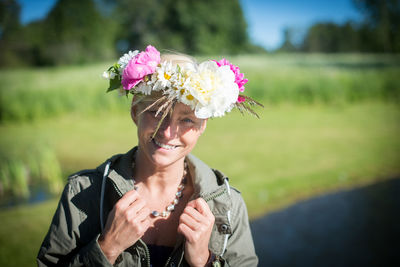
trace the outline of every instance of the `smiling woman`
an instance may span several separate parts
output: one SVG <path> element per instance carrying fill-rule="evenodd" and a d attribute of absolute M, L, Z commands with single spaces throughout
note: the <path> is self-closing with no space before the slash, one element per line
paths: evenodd
<path fill-rule="evenodd" d="M 158 107 L 154 107 L 143 112 L 147 106 L 139 104 L 140 105 L 132 107 L 132 114 L 133 120 L 137 126 L 138 132 L 138 137 L 141 157 L 137 157 L 137 162 L 141 162 L 145 166 L 157 165 L 164 167 L 171 165 L 180 160 L 182 164 L 184 158 L 194 147 L 198 139 L 205 129 L 207 120 L 197 118 L 189 106 L 178 102 L 164 119 L 156 133 L 155 131 L 162 115 L 157 113 Z"/>
<path fill-rule="evenodd" d="M 129 52 L 103 74 L 110 80 L 110 90 L 117 89 L 126 94 L 133 93 L 131 116 L 137 127 L 138 145 L 125 154 L 113 156 L 94 170 L 82 171 L 70 177 L 47 235 L 39 251 L 38 260 L 39 266 L 60 265 L 78 265 L 109 266 L 116 264 L 129 266 L 257 266 L 257 261 L 249 225 L 246 207 L 239 192 L 229 186 L 228 179 L 220 172 L 209 167 L 190 153 L 206 128 L 208 118 L 221 116 L 235 108 L 255 114 L 251 107 L 259 103 L 242 94 L 246 80 L 238 68 L 225 60 L 204 62 L 198 65 L 191 57 L 180 55 L 165 55 L 161 58 L 159 53 L 154 47 L 148 46 L 145 52 Z"/>

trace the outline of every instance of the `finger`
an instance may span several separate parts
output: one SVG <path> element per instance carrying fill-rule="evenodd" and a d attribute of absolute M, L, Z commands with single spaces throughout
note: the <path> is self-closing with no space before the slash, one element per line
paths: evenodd
<path fill-rule="evenodd" d="M 147 208 L 143 208 L 143 209 L 133 215 L 128 216 L 127 215 L 126 220 L 130 225 L 134 226 L 147 224 L 147 221 L 151 221 L 149 219 L 150 210 Z"/>
<path fill-rule="evenodd" d="M 150 225 L 149 212 L 150 211 L 143 210 L 142 211 L 138 213 L 137 217 L 132 220 L 134 221 L 131 221 L 131 227 L 137 231 L 135 232 L 141 236 L 146 232 Z"/>
<path fill-rule="evenodd" d="M 137 199 L 127 207 L 127 212 L 133 216 L 146 206 L 146 201 L 140 198 Z"/>
<path fill-rule="evenodd" d="M 141 198 L 138 198 L 128 206 L 127 209 L 128 210 L 131 212 L 136 213 L 145 207 L 146 207 L 146 203 L 147 204 L 145 200 Z"/>
<path fill-rule="evenodd" d="M 190 216 L 195 220 L 198 222 L 200 222 L 204 221 L 205 218 L 204 217 L 199 211 L 194 208 L 190 206 L 186 206 L 183 212 L 183 214 L 186 214 Z"/>
<path fill-rule="evenodd" d="M 137 216 L 137 220 L 141 222 L 143 222 L 149 219 L 150 214 L 150 210 L 146 207 L 143 208 L 138 212 L 136 216 Z"/>
<path fill-rule="evenodd" d="M 131 190 L 124 194 L 121 198 L 115 205 L 117 209 L 124 210 L 136 200 L 139 196 L 139 195 L 136 190 Z"/>
<path fill-rule="evenodd" d="M 198 198 L 196 199 L 191 201 L 186 205 L 192 207 L 196 209 L 202 214 L 208 216 L 210 216 L 212 213 L 208 205 L 204 199 L 202 198 Z"/>
<path fill-rule="evenodd" d="M 180 218 L 180 223 L 183 224 L 187 225 L 189 227 L 194 231 L 198 230 L 200 228 L 201 224 L 193 218 L 187 214 L 182 214 Z"/>
<path fill-rule="evenodd" d="M 182 234 L 183 234 L 186 240 L 191 243 L 194 241 L 193 234 L 194 236 L 194 231 L 188 226 L 185 224 L 181 223 L 178 227 L 178 232 Z"/>

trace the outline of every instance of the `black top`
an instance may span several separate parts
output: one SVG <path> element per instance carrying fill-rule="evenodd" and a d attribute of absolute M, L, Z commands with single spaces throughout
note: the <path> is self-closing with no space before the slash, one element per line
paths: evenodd
<path fill-rule="evenodd" d="M 154 267 L 165 266 L 165 264 L 168 258 L 172 252 L 173 251 L 173 247 L 163 246 L 153 245 L 147 244 L 150 254 L 150 263 L 151 267 Z"/>

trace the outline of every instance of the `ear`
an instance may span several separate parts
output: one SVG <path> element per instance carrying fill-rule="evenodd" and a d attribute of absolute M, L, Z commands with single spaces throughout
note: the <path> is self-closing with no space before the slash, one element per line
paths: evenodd
<path fill-rule="evenodd" d="M 138 114 L 137 105 L 133 105 L 132 107 L 131 105 L 131 117 L 134 123 L 137 125 L 138 119 Z"/>
<path fill-rule="evenodd" d="M 204 119 L 204 120 L 200 129 L 200 135 L 203 134 L 204 130 L 205 131 L 207 124 L 208 119 Z"/>

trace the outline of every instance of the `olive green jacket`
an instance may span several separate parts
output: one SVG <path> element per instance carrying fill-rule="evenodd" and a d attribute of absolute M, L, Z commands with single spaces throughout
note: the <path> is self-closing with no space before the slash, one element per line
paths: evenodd
<path fill-rule="evenodd" d="M 70 176 L 67 183 L 47 234 L 40 249 L 37 260 L 39 266 L 51 266 L 55 265 L 66 266 L 111 266 L 99 246 L 97 241 L 109 213 L 120 197 L 133 188 L 132 173 L 132 165 L 135 148 L 125 154 L 114 156 L 95 169 L 82 171 Z M 258 259 L 256 255 L 250 230 L 246 206 L 239 192 L 229 186 L 227 178 L 218 171 L 212 169 L 191 154 L 187 158 L 190 173 L 194 180 L 194 192 L 192 199 L 199 197 L 204 197 L 215 217 L 215 221 L 208 248 L 216 255 L 214 266 L 257 266 Z M 138 240 L 135 244 L 124 251 L 118 258 L 114 266 L 150 266 L 150 259 L 147 246 L 142 240 Z M 178 234 L 178 240 L 172 253 L 165 266 L 189 266 L 184 258 L 184 238 Z"/>

